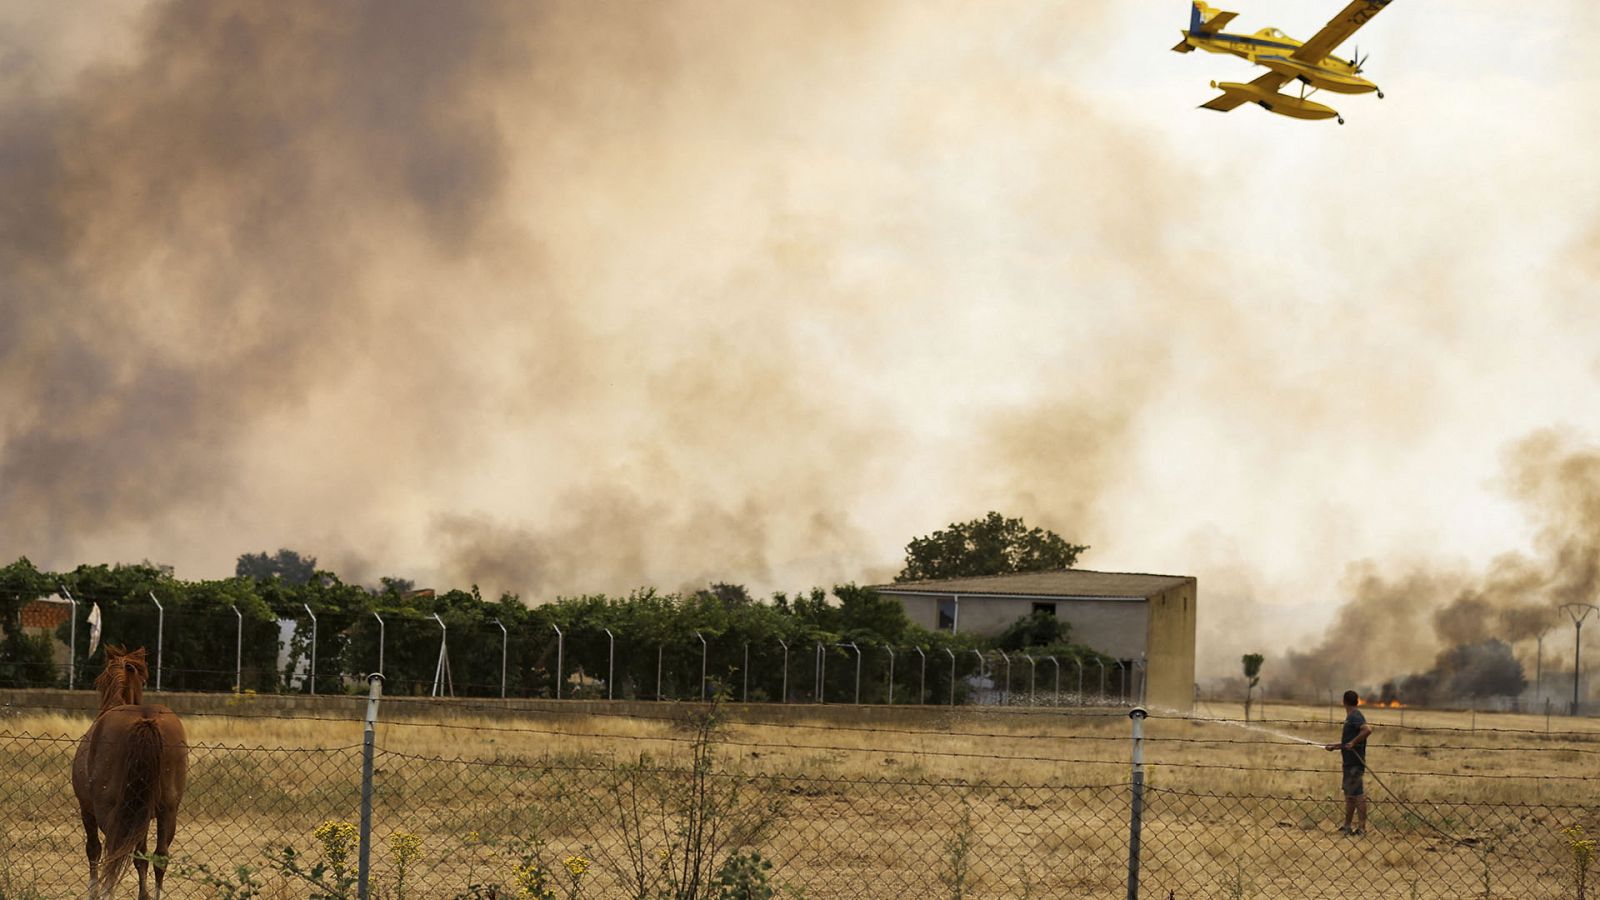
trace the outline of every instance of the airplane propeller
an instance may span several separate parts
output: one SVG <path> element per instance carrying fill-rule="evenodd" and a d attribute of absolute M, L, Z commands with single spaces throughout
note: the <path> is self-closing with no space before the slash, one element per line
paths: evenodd
<path fill-rule="evenodd" d="M 1354 74 L 1361 74 L 1364 68 L 1365 63 L 1370 56 L 1370 52 L 1367 56 L 1361 56 L 1358 44 L 1355 49 L 1355 54 L 1350 62 L 1353 68 Z"/>

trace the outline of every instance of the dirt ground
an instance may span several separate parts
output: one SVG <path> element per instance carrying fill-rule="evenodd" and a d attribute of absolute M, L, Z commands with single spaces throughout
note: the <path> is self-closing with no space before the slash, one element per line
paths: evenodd
<path fill-rule="evenodd" d="M 624 897 L 638 878 L 660 877 L 687 848 L 738 839 L 749 828 L 775 882 L 813 897 L 1125 897 L 1132 809 L 1130 720 L 1120 709 L 930 710 L 919 720 L 897 708 L 892 725 L 847 724 L 795 710 L 780 724 L 741 724 L 739 707 L 724 708 L 699 808 L 682 798 L 696 737 L 678 707 L 658 717 L 481 714 L 470 702 L 391 704 L 377 734 L 374 874 L 391 897 L 398 874 L 389 838 L 400 831 L 420 837 L 420 855 L 406 876 L 407 897 L 469 896 L 470 884 L 511 886 L 519 866 L 541 864 L 561 897 L 574 883 L 563 862 L 580 857 L 590 863 L 575 883 L 582 897 Z M 1600 722 L 1525 716 L 1373 709 L 1369 833 L 1342 837 L 1336 757 L 1312 745 L 1338 737 L 1327 708 L 1270 705 L 1248 726 L 1216 708 L 1188 717 L 1155 715 L 1147 722 L 1139 862 L 1146 897 L 1484 897 L 1570 897 L 1573 854 L 1562 829 L 1576 824 L 1600 834 Z M 290 845 L 317 861 L 322 851 L 311 832 L 325 820 L 358 820 L 361 723 L 328 715 L 288 715 L 247 703 L 231 715 L 191 715 L 192 776 L 173 853 L 176 861 L 227 876 L 240 864 L 256 869 L 269 897 L 303 897 L 308 889 L 270 873 L 265 851 Z M 83 889 L 83 843 L 67 775 L 75 739 L 88 725 L 87 715 L 20 710 L 0 721 L 0 815 L 8 825 L 0 851 L 0 896 L 68 897 Z M 686 810 L 698 808 L 721 838 L 687 842 L 680 829 Z M 221 896 L 193 875 L 169 879 L 169 897 Z M 647 798 L 632 833 L 621 825 L 629 795 Z"/>

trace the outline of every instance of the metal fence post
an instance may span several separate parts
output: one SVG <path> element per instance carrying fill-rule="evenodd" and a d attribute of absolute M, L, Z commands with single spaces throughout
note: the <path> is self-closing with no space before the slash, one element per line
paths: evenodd
<path fill-rule="evenodd" d="M 926 688 L 926 655 L 921 645 L 914 647 L 920 658 L 918 704 L 921 705 L 927 703 Z"/>
<path fill-rule="evenodd" d="M 894 676 L 895 654 L 892 646 L 886 643 L 884 647 L 889 656 L 888 685 L 888 696 L 887 701 L 888 705 L 893 705 L 894 699 Z"/>
<path fill-rule="evenodd" d="M 236 676 L 234 688 L 234 693 L 242 693 L 242 633 L 243 617 L 235 604 L 229 604 L 237 617 L 236 635 Z"/>
<path fill-rule="evenodd" d="M 432 690 L 430 696 L 453 696 L 453 679 L 450 674 L 450 667 L 447 650 L 447 627 L 438 613 L 433 613 L 432 617 L 441 629 L 441 643 Z"/>
<path fill-rule="evenodd" d="M 608 627 L 602 629 L 608 636 L 608 670 L 607 681 L 608 693 L 607 700 L 614 700 L 614 635 Z"/>
<path fill-rule="evenodd" d="M 859 705 L 861 701 L 861 691 L 862 652 L 855 641 L 851 641 L 841 646 L 848 646 L 856 652 L 857 661 L 855 683 L 855 691 L 854 704 Z"/>
<path fill-rule="evenodd" d="M 950 656 L 951 662 L 950 703 L 951 707 L 955 706 L 957 669 L 957 661 L 956 656 L 952 649 L 947 647 L 944 651 Z"/>
<path fill-rule="evenodd" d="M 985 675 L 985 661 L 981 652 L 975 648 L 970 651 L 978 658 L 978 664 L 977 678 L 982 679 Z M 975 682 L 975 687 L 978 685 Z M 981 703 L 981 699 L 978 701 Z M 992 678 L 991 683 L 992 686 Z"/>
<path fill-rule="evenodd" d="M 816 658 L 817 662 L 816 671 L 816 696 L 818 704 L 825 703 L 825 673 L 826 655 L 823 642 L 818 642 L 816 646 Z"/>
<path fill-rule="evenodd" d="M 69 621 L 69 689 L 75 689 L 76 659 L 76 622 L 77 602 L 63 584 L 59 586 L 61 591 L 67 598 L 73 609 Z"/>
<path fill-rule="evenodd" d="M 1128 712 L 1132 723 L 1132 770 L 1127 899 L 1138 900 L 1139 888 L 1140 847 L 1142 826 L 1142 812 L 1144 788 L 1143 757 L 1143 721 L 1149 715 L 1143 707 L 1136 707 Z"/>
<path fill-rule="evenodd" d="M 164 607 L 156 597 L 152 590 L 148 594 L 158 609 L 158 630 L 157 641 L 155 689 L 158 693 L 162 688 L 162 672 L 164 625 Z"/>
<path fill-rule="evenodd" d="M 501 676 L 500 695 L 502 699 L 507 697 L 507 667 L 508 633 L 506 626 L 497 617 L 491 620 L 502 630 L 502 657 Z"/>
<path fill-rule="evenodd" d="M 1036 676 L 1036 661 L 1028 654 L 1024 652 L 1022 655 L 1030 667 L 1030 685 L 1028 699 L 1028 705 L 1031 707 L 1036 706 L 1035 692 Z"/>
<path fill-rule="evenodd" d="M 315 696 L 316 655 L 317 647 L 317 635 L 318 621 L 308 604 L 302 604 L 311 619 L 313 627 L 312 632 L 309 676 L 310 694 Z"/>
<path fill-rule="evenodd" d="M 1138 674 L 1138 705 L 1143 706 L 1147 703 L 1148 669 L 1148 662 L 1147 653 L 1141 652 L 1140 660 L 1136 663 L 1136 670 Z"/>
<path fill-rule="evenodd" d="M 998 650 L 1004 662 L 1005 682 L 1001 692 L 1001 705 L 1009 706 L 1009 698 L 1011 682 L 1011 662 L 1008 654 L 1002 649 Z"/>
<path fill-rule="evenodd" d="M 662 678 L 664 648 L 664 644 L 658 644 L 658 656 L 657 673 L 656 694 L 655 698 L 658 702 L 663 699 L 662 690 L 663 683 Z"/>
<path fill-rule="evenodd" d="M 358 897 L 364 900 L 369 897 L 369 884 L 373 782 L 375 743 L 375 727 L 384 678 L 379 672 L 369 675 L 369 694 L 363 736 L 363 756 L 358 861 Z"/>
<path fill-rule="evenodd" d="M 376 610 L 371 613 L 378 622 L 380 629 L 378 652 L 378 658 L 377 673 L 381 675 L 384 670 L 384 654 L 386 633 L 386 627 L 384 621 Z"/>
<path fill-rule="evenodd" d="M 558 700 L 561 698 L 561 681 L 564 662 L 563 658 L 564 652 L 564 634 L 558 624 L 552 623 L 552 627 L 558 637 L 558 655 L 554 683 L 554 698 Z"/>
<path fill-rule="evenodd" d="M 789 647 L 785 640 L 779 639 L 778 641 L 783 649 L 782 680 L 780 703 L 788 703 L 787 686 L 787 675 Z"/>
<path fill-rule="evenodd" d="M 743 645 L 743 662 L 741 670 L 742 680 L 742 702 L 749 703 L 748 687 L 749 653 L 749 642 L 745 641 Z"/>
<path fill-rule="evenodd" d="M 693 635 L 699 639 L 702 644 L 702 667 L 698 701 L 706 702 L 708 643 L 702 633 L 697 631 Z"/>

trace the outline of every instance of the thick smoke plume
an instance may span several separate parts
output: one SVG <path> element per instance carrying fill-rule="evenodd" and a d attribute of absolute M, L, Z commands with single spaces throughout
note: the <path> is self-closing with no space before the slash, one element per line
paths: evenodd
<path fill-rule="evenodd" d="M 1529 686 L 1522 664 L 1514 655 L 1511 646 L 1503 641 L 1491 639 L 1480 644 L 1463 644 L 1442 652 L 1430 671 L 1407 676 L 1395 682 L 1385 682 L 1380 690 L 1380 702 L 1398 701 L 1415 705 L 1445 704 L 1454 701 L 1476 701 L 1491 698 L 1516 698 Z"/>
<path fill-rule="evenodd" d="M 0 6 L 0 560 L 26 554 L 42 566 L 152 558 L 193 577 L 228 575 L 239 552 L 291 546 L 358 581 L 389 575 L 526 596 L 743 582 L 756 591 L 891 577 L 907 539 L 995 508 L 1094 547 L 1085 566 L 1199 575 L 1203 658 L 1236 665 L 1238 634 L 1278 633 L 1288 614 L 1259 598 L 1325 592 L 1321 573 L 1387 547 L 1395 554 L 1351 574 L 1352 595 L 1397 597 L 1377 615 L 1439 633 L 1411 648 L 1373 623 L 1369 637 L 1314 665 L 1423 670 L 1448 646 L 1534 627 L 1515 611 L 1587 591 L 1582 551 L 1542 546 L 1520 563 L 1400 572 L 1387 559 L 1433 557 L 1405 529 L 1491 470 L 1486 448 L 1547 422 L 1587 417 L 1566 398 L 1592 395 L 1594 299 L 1539 266 L 1594 272 L 1594 228 L 1558 248 L 1527 241 L 1547 216 L 1583 217 L 1589 119 L 1552 123 L 1528 95 L 1565 110 L 1592 107 L 1582 90 L 1540 81 L 1461 87 L 1482 64 L 1451 50 L 1472 38 L 1436 30 L 1488 26 L 1506 71 L 1536 73 L 1547 59 L 1584 60 L 1596 25 L 1563 18 L 1550 41 L 1502 41 L 1503 17 L 1487 0 L 1461 0 L 1484 17 L 1384 13 L 1399 89 L 1338 139 L 1246 109 L 1224 117 L 1193 112 L 1219 62 L 1166 53 L 1184 13 L 1150 5 L 1001 1 L 526 3 L 148 1 L 145 5 L 23 2 Z M 1269 23 L 1307 35 L 1326 15 L 1304 3 Z M 1429 482 L 1431 509 L 1372 501 Z M 1336 172 L 1348 202 L 1311 199 Z M 1525 134 L 1549 137 L 1531 168 Z"/>
<path fill-rule="evenodd" d="M 1491 560 L 1477 573 L 1466 567 L 1447 569 L 1419 564 L 1396 576 L 1385 576 L 1371 563 L 1353 566 L 1341 590 L 1348 598 L 1324 637 L 1312 650 L 1288 653 L 1283 663 L 1288 692 L 1313 697 L 1326 690 L 1395 680 L 1401 700 L 1423 702 L 1521 693 L 1533 666 L 1534 641 L 1541 635 L 1571 626 L 1560 610 L 1562 604 L 1595 600 L 1600 559 L 1600 447 L 1585 443 L 1569 431 L 1544 430 L 1524 438 L 1505 452 L 1503 485 L 1535 527 L 1534 553 L 1506 553 Z M 1544 665 L 1572 663 L 1561 641 L 1549 641 Z M 1432 669 L 1403 678 L 1431 654 L 1437 656 Z"/>
<path fill-rule="evenodd" d="M 973 11 L 835 3 L 763 9 L 691 2 L 654 5 L 162 2 L 151 3 L 116 50 L 75 69 L 39 54 L 59 47 L 24 30 L 0 50 L 0 373 L 8 400 L 0 414 L 0 554 L 62 565 L 114 554 L 151 555 L 218 572 L 242 549 L 295 544 L 359 579 L 374 568 L 540 594 L 730 577 L 775 586 L 798 572 L 815 579 L 886 575 L 891 558 L 852 521 L 863 486 L 894 477 L 899 402 L 876 360 L 887 325 L 904 342 L 925 339 L 897 308 L 919 292 L 905 263 L 861 269 L 850 250 L 875 243 L 933 254 L 936 234 L 901 234 L 921 213 L 881 215 L 922 190 L 912 181 L 876 189 L 872 205 L 851 207 L 894 158 L 956 135 L 951 111 L 967 119 L 1006 89 L 992 73 L 939 110 L 915 97 L 916 81 L 890 82 L 840 108 L 846 89 L 883 71 L 877 54 L 973 23 Z M 953 68 L 989 66 L 1009 49 L 992 45 L 944 55 Z M 1056 144 L 1068 135 L 1040 109 L 1020 121 Z M 873 130 L 903 146 L 869 148 L 858 115 L 893 120 Z M 1094 13 L 1063 15 L 1038 38 L 1092 22 Z M 21 23 L 44 36 L 70 9 Z"/>

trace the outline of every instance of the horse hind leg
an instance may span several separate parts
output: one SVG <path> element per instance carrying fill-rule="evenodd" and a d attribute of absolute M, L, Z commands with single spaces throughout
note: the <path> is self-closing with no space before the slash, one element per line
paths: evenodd
<path fill-rule="evenodd" d="M 89 868 L 88 895 L 89 900 L 98 900 L 99 892 L 98 873 L 102 847 L 99 831 L 93 813 L 88 808 L 80 807 L 80 814 L 85 832 L 85 852 Z"/>
<path fill-rule="evenodd" d="M 147 873 L 149 865 L 148 858 L 148 845 L 146 837 L 141 837 L 134 858 L 133 864 L 137 873 L 139 887 L 138 900 L 150 900 L 147 884 Z"/>
<path fill-rule="evenodd" d="M 155 887 L 154 900 L 161 898 L 169 848 L 175 834 L 177 811 L 170 806 L 164 806 L 158 813 L 156 825 L 156 848 L 154 860 L 155 876 Z"/>

